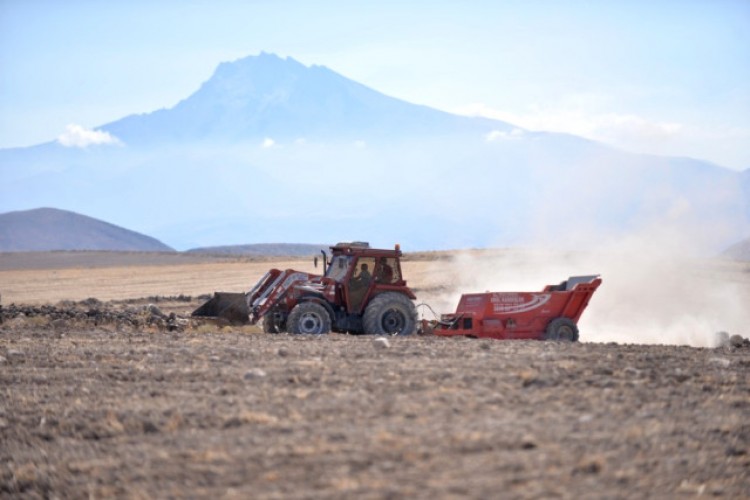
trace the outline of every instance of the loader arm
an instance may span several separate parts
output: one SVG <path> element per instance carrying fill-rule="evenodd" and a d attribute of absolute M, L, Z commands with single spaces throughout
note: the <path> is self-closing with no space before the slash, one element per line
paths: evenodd
<path fill-rule="evenodd" d="M 284 286 L 290 276 L 300 275 L 294 279 L 303 279 L 309 275 L 306 273 L 298 273 L 292 270 L 283 271 L 276 269 L 271 269 L 256 283 L 248 293 L 216 292 L 210 300 L 203 304 L 192 313 L 193 317 L 218 318 L 228 321 L 233 324 L 255 324 L 267 312 L 276 305 L 283 296 Z"/>
<path fill-rule="evenodd" d="M 287 293 L 295 283 L 307 281 L 321 276 L 303 272 L 288 269 L 283 272 L 272 268 L 247 295 L 247 304 L 250 315 L 250 323 L 255 324 L 267 313 L 282 302 L 286 297 Z"/>

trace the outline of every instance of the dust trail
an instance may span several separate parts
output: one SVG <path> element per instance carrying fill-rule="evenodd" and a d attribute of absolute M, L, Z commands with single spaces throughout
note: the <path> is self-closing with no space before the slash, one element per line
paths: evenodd
<path fill-rule="evenodd" d="M 458 255 L 450 263 L 435 263 L 435 269 L 451 287 L 431 293 L 424 299 L 441 312 L 454 311 L 461 293 L 491 291 L 540 291 L 546 284 L 554 284 L 575 275 L 601 274 L 604 283 L 594 295 L 579 323 L 582 341 L 651 344 L 668 344 L 713 347 L 717 343 L 716 332 L 723 331 L 750 337 L 750 266 L 734 263 L 690 257 L 679 239 L 662 239 L 650 235 L 623 237 L 601 245 L 597 249 L 584 252 L 518 249 L 465 252 Z"/>

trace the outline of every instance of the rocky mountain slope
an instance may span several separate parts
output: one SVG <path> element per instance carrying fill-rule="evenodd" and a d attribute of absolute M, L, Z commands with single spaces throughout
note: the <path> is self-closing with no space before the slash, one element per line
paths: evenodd
<path fill-rule="evenodd" d="M 256 138 L 323 140 L 359 139 L 363 138 L 426 135 L 473 131 L 488 132 L 494 129 L 511 130 L 511 125 L 496 121 L 458 116 L 427 107 L 414 105 L 385 95 L 342 76 L 323 66 L 306 67 L 292 58 L 283 59 L 271 54 L 263 53 L 231 62 L 220 63 L 212 77 L 193 94 L 170 109 L 162 109 L 151 113 L 129 116 L 101 128 L 129 145 L 164 144 L 214 140 L 224 143 Z"/>

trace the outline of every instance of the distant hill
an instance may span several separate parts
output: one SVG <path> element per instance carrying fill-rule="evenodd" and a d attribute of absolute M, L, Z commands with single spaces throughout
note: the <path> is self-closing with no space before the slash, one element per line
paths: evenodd
<path fill-rule="evenodd" d="M 271 243 L 255 244 L 224 246 L 219 246 L 196 248 L 187 250 L 187 253 L 196 253 L 218 255 L 241 255 L 264 256 L 279 256 L 300 257 L 311 256 L 319 254 L 321 250 L 328 250 L 329 245 L 303 244 Z"/>
<path fill-rule="evenodd" d="M 85 250 L 170 252 L 175 250 L 154 238 L 83 215 L 68 211 L 51 208 L 40 208 L 31 210 L 11 212 L 0 214 L 0 252 L 46 251 L 57 250 Z"/>
<path fill-rule="evenodd" d="M 733 260 L 744 261 L 750 262 L 750 237 L 731 246 L 725 250 L 722 254 L 722 256 Z"/>

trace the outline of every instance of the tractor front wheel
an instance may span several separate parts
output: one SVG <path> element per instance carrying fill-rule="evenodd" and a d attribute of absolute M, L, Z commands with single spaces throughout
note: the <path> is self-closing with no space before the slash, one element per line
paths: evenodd
<path fill-rule="evenodd" d="M 575 322 L 568 318 L 560 317 L 552 320 L 547 326 L 545 334 L 545 340 L 555 340 L 575 342 L 579 339 L 579 331 Z"/>
<path fill-rule="evenodd" d="M 413 302 L 405 295 L 394 292 L 385 292 L 374 297 L 366 307 L 363 319 L 364 332 L 368 334 L 385 335 L 411 335 L 416 331 L 417 313 Z"/>
<path fill-rule="evenodd" d="M 290 333 L 295 334 L 325 334 L 331 332 L 331 319 L 326 309 L 321 305 L 314 302 L 304 302 L 296 305 L 290 313 L 287 319 L 287 327 Z"/>

